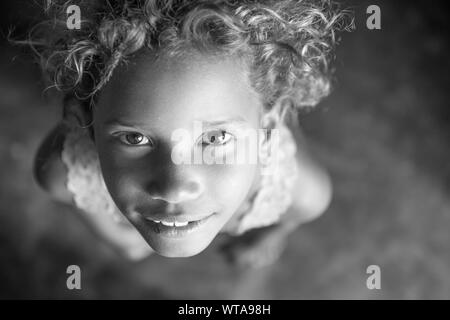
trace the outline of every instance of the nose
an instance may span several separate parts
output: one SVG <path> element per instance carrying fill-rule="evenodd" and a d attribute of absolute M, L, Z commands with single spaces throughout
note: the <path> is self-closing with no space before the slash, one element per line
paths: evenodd
<path fill-rule="evenodd" d="M 148 190 L 151 197 L 156 200 L 162 200 L 168 203 L 182 203 L 182 202 L 194 200 L 200 197 L 204 190 L 204 189 L 199 176 L 187 168 L 176 168 L 172 167 L 172 172 L 166 172 L 166 174 L 161 173 L 158 178 L 152 181 L 149 185 Z M 174 167 L 180 167 L 179 165 Z"/>

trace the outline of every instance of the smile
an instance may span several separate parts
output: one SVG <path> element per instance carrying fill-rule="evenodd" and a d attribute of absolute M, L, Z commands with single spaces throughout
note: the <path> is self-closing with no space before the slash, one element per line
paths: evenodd
<path fill-rule="evenodd" d="M 215 215 L 214 213 L 206 217 L 198 220 L 191 220 L 183 219 L 179 218 L 178 221 L 173 219 L 169 220 L 157 220 L 149 218 L 145 218 L 155 232 L 161 235 L 169 237 L 180 237 L 189 234 L 198 230 L 205 224 L 209 221 L 211 217 Z"/>
<path fill-rule="evenodd" d="M 165 221 L 151 220 L 154 221 L 156 223 L 160 223 L 166 226 L 173 227 L 183 227 L 193 222 L 179 222 L 175 221 L 173 222 Z"/>

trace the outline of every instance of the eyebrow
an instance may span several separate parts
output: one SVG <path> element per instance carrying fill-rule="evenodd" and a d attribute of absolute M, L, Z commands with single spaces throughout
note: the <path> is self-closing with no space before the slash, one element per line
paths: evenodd
<path fill-rule="evenodd" d="M 104 125 L 107 126 L 116 126 L 129 127 L 139 129 L 141 129 L 145 127 L 145 124 L 137 123 L 128 123 L 125 121 L 120 120 L 116 119 L 114 119 L 104 122 Z"/>
<path fill-rule="evenodd" d="M 196 121 L 199 121 L 203 123 L 204 125 L 209 126 L 213 126 L 228 125 L 232 124 L 233 125 L 241 125 L 248 124 L 248 121 L 246 120 L 242 117 L 232 117 L 234 118 L 229 118 L 221 120 L 215 120 L 211 121 L 200 119 L 196 119 Z"/>
<path fill-rule="evenodd" d="M 246 120 L 242 117 L 232 117 L 234 118 L 229 118 L 218 120 L 214 120 L 210 121 L 202 119 L 196 119 L 193 121 L 198 121 L 202 123 L 204 125 L 208 127 L 211 127 L 223 125 L 241 125 L 248 124 L 248 121 Z M 105 122 L 104 125 L 108 126 L 112 126 L 116 125 L 117 126 L 129 127 L 138 129 L 142 129 L 146 127 L 147 125 L 146 124 L 138 123 L 128 123 L 125 121 L 120 120 L 116 119 L 112 119 L 110 120 Z"/>

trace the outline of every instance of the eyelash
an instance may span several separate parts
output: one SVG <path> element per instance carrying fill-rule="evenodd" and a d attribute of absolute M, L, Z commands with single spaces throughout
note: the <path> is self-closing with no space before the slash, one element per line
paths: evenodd
<path fill-rule="evenodd" d="M 152 147 L 154 146 L 154 144 L 152 140 L 144 135 L 141 134 L 137 132 L 122 132 L 117 134 L 118 137 L 121 142 L 129 146 L 144 146 L 148 145 Z M 135 144 L 128 141 L 127 137 L 132 136 L 130 135 L 134 135 L 142 138 L 143 139 L 137 143 Z M 146 142 L 142 144 L 141 145 L 142 140 L 146 140 Z"/>
<path fill-rule="evenodd" d="M 211 142 L 205 141 L 205 138 L 209 136 L 207 135 L 214 136 L 210 133 L 218 133 L 228 138 L 229 139 L 224 139 L 227 141 L 219 143 L 218 145 L 225 145 L 229 143 L 232 138 L 233 140 L 234 136 L 233 135 L 224 130 L 212 130 L 212 131 L 204 133 L 200 138 L 201 140 L 201 144 L 204 145 L 210 145 L 215 144 L 215 138 L 213 142 Z"/>

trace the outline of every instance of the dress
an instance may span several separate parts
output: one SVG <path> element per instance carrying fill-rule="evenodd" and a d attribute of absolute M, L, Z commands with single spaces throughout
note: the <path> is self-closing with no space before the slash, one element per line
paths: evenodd
<path fill-rule="evenodd" d="M 139 233 L 121 213 L 114 203 L 107 189 L 101 172 L 99 160 L 95 145 L 90 136 L 88 129 L 71 125 L 65 139 L 62 152 L 62 160 L 67 169 L 67 188 L 73 195 L 74 204 L 85 213 L 86 217 L 99 228 L 107 239 L 121 247 L 129 258 L 137 260 L 151 254 L 152 250 Z M 256 192 L 245 202 L 243 211 L 229 223 L 225 227 L 222 232 L 237 236 L 251 229 L 267 226 L 278 222 L 282 214 L 286 212 L 292 202 L 292 190 L 295 186 L 297 178 L 296 143 L 287 125 L 282 124 L 277 127 L 279 140 L 276 156 L 271 156 L 265 161 L 269 174 L 263 174 Z"/>

